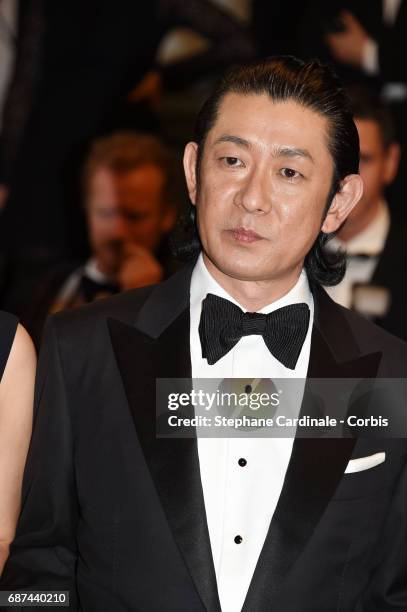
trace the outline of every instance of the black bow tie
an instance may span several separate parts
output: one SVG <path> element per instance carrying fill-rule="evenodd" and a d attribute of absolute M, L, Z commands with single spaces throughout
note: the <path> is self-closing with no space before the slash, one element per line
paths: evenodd
<path fill-rule="evenodd" d="M 84 274 L 81 279 L 80 284 L 78 291 L 82 295 L 85 302 L 90 302 L 94 301 L 97 297 L 116 294 L 120 291 L 119 286 L 113 283 L 101 283 L 97 282 L 90 278 L 85 275 Z"/>
<path fill-rule="evenodd" d="M 268 314 L 244 312 L 232 302 L 209 293 L 203 301 L 199 329 L 202 351 L 202 357 L 206 359 L 211 366 L 230 351 L 239 341 L 242 337 L 255 334 L 262 336 L 267 347 L 273 356 L 281 362 L 286 368 L 295 369 L 308 329 L 310 316 L 309 306 L 304 303 L 293 304 L 278 309 Z"/>

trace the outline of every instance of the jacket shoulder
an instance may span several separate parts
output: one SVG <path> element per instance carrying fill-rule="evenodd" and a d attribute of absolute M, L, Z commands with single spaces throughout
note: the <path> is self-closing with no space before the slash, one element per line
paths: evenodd
<path fill-rule="evenodd" d="M 313 287 L 314 299 L 316 310 L 316 315 L 322 328 L 333 346 L 339 347 L 342 355 L 344 346 L 350 343 L 354 345 L 353 353 L 356 349 L 356 354 L 363 355 L 371 353 L 381 353 L 383 373 L 388 373 L 392 376 L 407 376 L 407 342 L 393 335 L 361 315 L 336 303 L 322 287 Z"/>
<path fill-rule="evenodd" d="M 348 325 L 357 341 L 360 350 L 362 354 L 377 352 L 381 352 L 383 356 L 385 371 L 392 372 L 397 376 L 407 376 L 407 342 L 387 331 L 358 313 L 338 305 L 336 305 L 340 310 Z"/>
<path fill-rule="evenodd" d="M 137 315 L 156 285 L 153 285 L 121 293 L 114 296 L 98 300 L 92 303 L 69 310 L 59 312 L 48 317 L 47 327 L 54 327 L 57 336 L 61 342 L 74 346 L 86 346 L 94 343 L 96 339 L 100 339 L 104 337 L 107 331 L 107 319 L 112 318 L 131 325 L 135 322 Z"/>

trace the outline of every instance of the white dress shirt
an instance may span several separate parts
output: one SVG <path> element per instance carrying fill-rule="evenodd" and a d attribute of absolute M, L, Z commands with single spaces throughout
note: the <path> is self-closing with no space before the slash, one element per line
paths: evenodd
<path fill-rule="evenodd" d="M 87 261 L 85 265 L 77 268 L 69 275 L 62 285 L 51 307 L 50 313 L 54 313 L 63 310 L 69 306 L 78 292 L 81 282 L 81 280 L 84 275 L 88 278 L 99 284 L 109 283 L 113 283 L 116 281 L 100 271 L 97 264 L 96 259 L 92 257 Z"/>
<path fill-rule="evenodd" d="M 292 449 L 293 438 L 234 438 L 198 437 L 198 451 L 202 484 L 210 539 L 222 612 L 237 612 L 241 610 L 275 509 L 280 495 Z M 306 272 L 302 272 L 295 286 L 284 297 L 258 311 L 266 314 L 286 305 L 303 302 L 310 307 L 310 325 L 295 370 L 288 369 L 271 355 L 260 335 L 244 336 L 232 350 L 211 366 L 202 357 L 198 330 L 202 301 L 209 292 L 229 300 L 244 310 L 214 279 L 207 269 L 201 254 L 194 269 L 191 282 L 190 309 L 191 318 L 190 341 L 193 379 L 206 378 L 218 379 L 231 378 L 305 378 L 308 368 L 313 317 L 313 299 L 309 288 Z M 243 539 L 239 544 L 234 541 L 237 535 Z M 239 459 L 246 459 L 246 465 L 239 465 Z"/>
<path fill-rule="evenodd" d="M 370 283 L 377 265 L 380 255 L 383 250 L 390 226 L 390 215 L 387 204 L 383 201 L 377 214 L 369 225 L 361 232 L 345 243 L 341 241 L 338 237 L 333 238 L 328 244 L 329 250 L 336 250 L 341 249 L 346 251 L 348 258 L 347 263 L 347 267 L 344 279 L 338 285 L 326 288 L 329 295 L 338 303 L 348 308 L 352 307 L 354 299 L 353 289 L 356 284 L 366 284 Z M 354 257 L 358 254 L 363 254 L 369 256 L 365 259 Z"/>

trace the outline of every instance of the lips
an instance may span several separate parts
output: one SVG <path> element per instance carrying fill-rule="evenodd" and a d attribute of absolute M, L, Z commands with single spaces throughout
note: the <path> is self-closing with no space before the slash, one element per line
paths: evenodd
<path fill-rule="evenodd" d="M 264 239 L 260 235 L 253 231 L 240 227 L 239 227 L 232 230 L 231 231 L 233 237 L 236 241 L 241 242 L 248 243 L 252 243 Z"/>

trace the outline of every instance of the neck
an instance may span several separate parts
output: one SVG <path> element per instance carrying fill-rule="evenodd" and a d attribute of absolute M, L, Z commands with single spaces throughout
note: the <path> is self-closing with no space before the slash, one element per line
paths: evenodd
<path fill-rule="evenodd" d="M 340 240 L 346 243 L 366 229 L 380 213 L 382 200 L 378 199 L 375 203 L 367 207 L 366 213 L 362 216 L 353 220 L 348 218 L 337 234 Z"/>
<path fill-rule="evenodd" d="M 301 265 L 291 271 L 291 273 L 283 278 L 279 278 L 267 280 L 243 280 L 232 277 L 224 273 L 215 266 L 207 256 L 203 254 L 204 263 L 211 275 L 225 291 L 249 312 L 256 312 L 260 310 L 264 307 L 271 304 L 284 296 L 294 287 L 298 280 L 302 269 Z"/>

